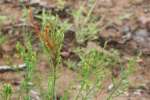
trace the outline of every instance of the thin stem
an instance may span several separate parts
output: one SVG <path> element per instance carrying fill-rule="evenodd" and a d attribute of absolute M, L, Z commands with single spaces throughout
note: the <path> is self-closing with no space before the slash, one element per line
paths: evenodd
<path fill-rule="evenodd" d="M 82 92 L 84 85 L 85 82 L 82 83 L 84 84 L 82 84 L 80 89 L 75 99 L 76 100 L 78 100 L 79 97 L 81 92 Z"/>
<path fill-rule="evenodd" d="M 93 5 L 90 9 L 87 16 L 84 21 L 83 26 L 86 25 L 94 9 L 97 3 L 97 0 L 96 0 Z"/>
<path fill-rule="evenodd" d="M 96 87 L 98 83 L 104 79 L 105 78 L 101 78 L 97 79 L 97 80 L 91 88 L 92 89 L 90 89 L 87 91 L 85 96 L 83 100 L 86 100 L 88 96 Z M 99 89 L 102 89 L 102 84 L 100 84 L 99 87 Z M 104 70 L 104 68 L 103 68 L 99 70 Z"/>
<path fill-rule="evenodd" d="M 96 86 L 99 81 L 98 79 L 97 83 L 96 81 L 92 88 L 87 91 L 85 97 L 84 95 L 84 99 L 82 100 L 86 100 L 88 96 L 91 92 L 92 91 L 96 88 Z M 102 86 L 101 84 L 100 87 Z"/>
<path fill-rule="evenodd" d="M 121 79 L 119 83 L 118 84 L 117 86 L 116 84 L 116 86 L 108 97 L 107 100 L 112 100 L 110 99 L 114 96 L 113 95 L 121 85 L 122 81 Z"/>
<path fill-rule="evenodd" d="M 56 68 L 57 64 L 55 63 L 54 63 L 53 76 L 53 100 L 56 100 Z"/>

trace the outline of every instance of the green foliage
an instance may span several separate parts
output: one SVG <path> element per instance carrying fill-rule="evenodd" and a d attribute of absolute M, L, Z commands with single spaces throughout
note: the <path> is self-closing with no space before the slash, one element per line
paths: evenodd
<path fill-rule="evenodd" d="M 4 100 L 11 100 L 12 90 L 12 86 L 9 84 L 4 84 L 3 90 L 2 91 L 1 96 L 3 99 Z"/>
<path fill-rule="evenodd" d="M 23 12 L 22 16 L 22 20 L 25 22 L 26 22 L 29 15 L 28 14 L 28 9 L 24 7 L 23 11 L 21 12 Z"/>
<path fill-rule="evenodd" d="M 0 24 L 7 20 L 7 16 L 4 16 L 0 15 Z"/>
<path fill-rule="evenodd" d="M 41 35 L 44 34 L 44 30 L 47 25 L 50 27 L 48 27 L 49 29 L 49 33 L 48 33 L 50 38 L 53 42 L 54 46 L 55 44 L 55 49 L 58 54 L 59 54 L 59 52 L 62 46 L 64 38 L 64 32 L 68 29 L 69 29 L 70 26 L 68 22 L 66 21 L 62 22 L 59 18 L 58 16 L 54 16 L 49 13 L 47 13 L 44 9 L 42 15 L 43 16 L 36 16 L 41 19 L 42 19 L 42 28 Z M 50 50 L 47 52 L 51 52 L 51 48 Z M 43 39 L 42 42 L 44 41 Z"/>
<path fill-rule="evenodd" d="M 27 77 L 29 80 L 32 80 L 32 76 L 34 69 L 35 71 L 36 61 L 36 52 L 33 51 L 31 43 L 28 41 L 28 43 L 26 45 L 26 49 L 19 43 L 17 43 L 16 47 L 18 51 L 23 59 L 27 67 L 27 74 L 28 72 Z"/>
<path fill-rule="evenodd" d="M 131 58 L 130 60 L 129 58 L 129 62 L 128 60 L 127 66 L 122 66 L 121 69 L 120 79 L 112 78 L 113 86 L 113 88 L 110 93 L 108 97 L 107 96 L 107 100 L 113 100 L 113 98 L 118 96 L 122 94 L 126 91 L 127 91 L 128 87 L 129 87 L 129 83 L 128 78 L 135 70 L 135 67 L 137 63 L 136 62 L 136 58 Z"/>
<path fill-rule="evenodd" d="M 56 85 L 55 87 L 56 81 L 56 74 L 58 73 L 56 73 L 58 65 L 61 63 L 61 59 L 60 52 L 63 44 L 64 38 L 64 33 L 69 27 L 69 25 L 67 21 L 62 22 L 58 17 L 59 16 L 54 16 L 50 14 L 45 12 L 45 10 L 43 10 L 42 16 L 37 16 L 42 19 L 42 30 L 40 36 L 44 35 L 45 29 L 45 28 L 48 24 L 48 38 L 53 46 L 52 45 L 49 49 L 46 45 L 48 45 L 44 42 L 46 42 L 44 38 L 43 40 L 41 36 L 40 39 L 43 45 L 42 48 L 45 54 L 49 56 L 48 57 L 50 64 L 53 68 L 53 74 L 49 74 L 51 75 L 49 79 L 48 86 L 49 90 L 48 91 L 48 100 L 53 98 L 53 100 L 56 100 L 56 89 L 55 91 Z M 52 75 L 53 77 L 53 78 L 51 77 Z"/>
<path fill-rule="evenodd" d="M 83 43 L 87 40 L 92 40 L 97 38 L 96 35 L 98 31 L 97 27 L 95 22 L 89 22 L 89 23 L 85 25 L 85 26 L 80 28 L 80 29 L 77 30 L 77 39 L 78 43 Z"/>
<path fill-rule="evenodd" d="M 127 68 L 122 64 L 118 53 L 114 50 L 110 50 L 109 52 L 105 51 L 106 50 L 99 51 L 95 49 L 92 49 L 87 52 L 86 53 L 83 49 L 84 53 L 80 53 L 80 55 L 81 61 L 79 65 L 81 69 L 81 77 L 82 75 L 80 86 L 81 84 L 81 87 L 79 91 L 75 100 L 77 100 L 80 98 L 82 98 L 84 100 L 91 100 L 99 90 L 100 92 L 102 87 L 104 86 L 103 81 L 107 78 L 111 76 L 112 70 L 118 64 L 122 65 L 121 66 L 121 71 L 118 79 L 112 76 L 113 87 L 114 86 L 109 95 L 107 99 L 110 100 L 111 100 L 115 97 L 120 95 L 125 92 L 128 88 L 129 83 L 128 82 L 128 78 L 133 72 L 135 70 L 136 60 L 134 59 L 129 60 L 128 65 L 127 63 Z M 82 52 L 81 50 L 80 52 Z"/>
<path fill-rule="evenodd" d="M 64 7 L 66 3 L 66 1 L 64 0 L 57 0 L 57 4 L 60 9 L 63 8 L 64 8 Z"/>
<path fill-rule="evenodd" d="M 88 53 L 82 53 L 84 54 L 80 55 L 81 61 L 79 66 L 81 66 L 81 77 L 82 75 L 81 83 L 81 87 L 77 96 L 76 99 L 77 100 L 78 100 L 80 96 L 81 98 L 82 96 L 83 100 L 87 100 L 91 98 L 91 100 L 93 96 L 94 98 L 95 93 L 100 89 L 103 84 L 102 83 L 107 76 L 110 75 L 110 69 L 112 68 L 109 68 L 117 63 L 119 63 L 119 60 L 115 59 L 117 58 L 115 52 L 114 54 L 110 54 L 106 52 L 95 50 L 97 49 L 92 49 L 87 52 Z M 93 79 L 91 82 L 91 78 L 93 77 Z"/>
<path fill-rule="evenodd" d="M 25 95 L 24 100 L 32 100 L 30 96 L 26 96 Z"/>
<path fill-rule="evenodd" d="M 48 89 L 47 93 L 46 98 L 45 100 L 49 100 L 53 98 L 54 93 L 53 89 L 54 83 L 54 78 L 51 74 L 51 76 L 49 76 L 48 83 Z"/>
<path fill-rule="evenodd" d="M 74 20 L 75 28 L 77 32 L 76 37 L 77 35 L 77 42 L 79 43 L 83 43 L 87 40 L 91 40 L 97 38 L 97 37 L 96 35 L 99 30 L 97 27 L 96 20 L 94 17 L 95 16 L 92 16 L 93 9 L 95 8 L 96 0 L 95 2 L 91 4 L 88 9 L 89 9 L 87 14 L 85 15 L 83 15 L 84 11 L 85 7 L 84 9 L 84 4 L 80 6 L 81 7 L 77 10 L 74 10 L 72 13 Z"/>
<path fill-rule="evenodd" d="M 69 93 L 66 91 L 65 90 L 63 97 L 59 100 L 69 100 Z"/>
<path fill-rule="evenodd" d="M 0 33 L 0 45 L 1 45 L 6 41 L 6 37 Z"/>
<path fill-rule="evenodd" d="M 36 63 L 36 52 L 33 51 L 31 43 L 28 41 L 28 43 L 26 45 L 26 49 L 19 43 L 17 43 L 16 47 L 18 51 L 23 59 L 25 64 L 26 64 L 27 68 L 26 71 L 25 80 L 23 80 L 21 87 L 22 90 L 24 90 L 22 91 L 26 93 L 26 96 L 23 98 L 26 100 L 30 100 L 26 98 L 30 98 L 28 95 L 28 94 L 30 91 L 32 89 L 30 84 L 29 84 L 32 80 L 34 74 L 33 74 L 35 69 Z"/>

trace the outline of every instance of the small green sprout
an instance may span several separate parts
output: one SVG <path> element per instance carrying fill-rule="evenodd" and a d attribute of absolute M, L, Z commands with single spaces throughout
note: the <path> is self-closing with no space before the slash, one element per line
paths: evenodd
<path fill-rule="evenodd" d="M 75 27 L 77 31 L 77 35 L 76 33 L 77 38 L 77 42 L 81 44 L 84 43 L 86 43 L 84 42 L 91 39 L 92 40 L 97 38 L 96 34 L 98 33 L 99 29 L 97 27 L 96 21 L 94 17 L 93 15 L 92 17 L 92 13 L 96 5 L 97 0 L 91 5 L 93 6 L 90 6 L 87 14 L 85 15 L 83 15 L 84 11 L 84 4 L 81 5 L 79 9 L 72 12 L 72 13 L 74 20 Z"/>
<path fill-rule="evenodd" d="M 25 76 L 25 80 L 23 80 L 21 87 L 21 88 L 26 94 L 25 98 L 29 96 L 28 95 L 31 89 L 31 87 L 29 83 L 32 81 L 33 77 L 34 74 L 33 74 L 35 70 L 36 62 L 36 52 L 33 51 L 32 47 L 30 42 L 28 41 L 27 45 L 26 43 L 27 51 L 26 53 L 26 49 L 19 43 L 17 43 L 16 47 L 18 51 L 23 59 L 27 67 L 26 75 Z"/>
<path fill-rule="evenodd" d="M 12 90 L 12 86 L 9 84 L 5 84 L 2 91 L 2 96 L 3 100 L 11 100 Z"/>
<path fill-rule="evenodd" d="M 4 42 L 5 44 L 6 38 L 6 36 L 5 36 L 0 33 L 0 44 L 1 46 Z"/>
<path fill-rule="evenodd" d="M 8 19 L 7 16 L 4 16 L 0 15 L 0 24 L 4 22 L 4 21 Z"/>

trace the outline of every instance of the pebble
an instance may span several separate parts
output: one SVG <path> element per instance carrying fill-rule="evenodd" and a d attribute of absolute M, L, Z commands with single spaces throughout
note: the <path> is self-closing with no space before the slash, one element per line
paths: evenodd
<path fill-rule="evenodd" d="M 145 29 L 140 29 L 136 31 L 132 37 L 134 41 L 138 44 L 140 51 L 142 51 L 143 54 L 149 55 L 150 53 L 150 32 L 149 32 Z"/>
<path fill-rule="evenodd" d="M 150 23 L 150 18 L 145 16 L 142 16 L 138 18 L 138 21 L 142 24 L 144 25 L 148 23 L 149 21 Z"/>
<path fill-rule="evenodd" d="M 140 89 L 138 89 L 132 94 L 136 95 L 141 96 L 143 91 Z"/>
<path fill-rule="evenodd" d="M 125 25 L 124 25 L 122 29 L 122 32 L 125 34 L 129 33 L 130 31 L 131 33 L 131 28 L 129 26 Z"/>
<path fill-rule="evenodd" d="M 108 91 L 111 91 L 114 87 L 113 83 L 112 85 L 111 83 L 108 87 Z"/>
<path fill-rule="evenodd" d="M 99 5 L 99 6 L 106 7 L 112 7 L 114 2 L 112 1 L 114 0 L 100 0 L 98 1 Z"/>
<path fill-rule="evenodd" d="M 41 100 L 39 96 L 39 93 L 33 90 L 32 91 L 31 89 L 30 94 L 32 98 L 32 100 Z"/>
<path fill-rule="evenodd" d="M 32 5 L 37 4 L 44 6 L 48 4 L 47 3 L 41 0 L 30 0 L 30 4 Z"/>
<path fill-rule="evenodd" d="M 149 32 L 148 34 L 147 30 L 143 29 L 139 29 L 136 33 L 135 31 L 135 35 L 138 37 L 144 37 L 142 38 L 147 37 L 148 37 Z"/>
<path fill-rule="evenodd" d="M 137 5 L 142 3 L 144 0 L 130 0 L 132 4 L 133 4 Z"/>

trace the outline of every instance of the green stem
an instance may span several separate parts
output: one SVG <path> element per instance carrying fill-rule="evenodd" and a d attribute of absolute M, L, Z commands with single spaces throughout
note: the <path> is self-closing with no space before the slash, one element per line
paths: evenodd
<path fill-rule="evenodd" d="M 121 79 L 120 81 L 116 86 L 108 97 L 107 100 L 111 100 L 113 96 L 113 95 L 121 85 L 122 81 Z"/>
<path fill-rule="evenodd" d="M 85 84 L 84 80 L 83 83 L 84 84 L 82 84 L 80 89 L 75 99 L 75 100 L 79 100 L 78 99 L 82 91 Z"/>
<path fill-rule="evenodd" d="M 54 79 L 53 84 L 53 100 L 56 100 L 56 66 L 54 66 L 54 74 L 53 72 L 54 76 L 53 74 Z"/>
<path fill-rule="evenodd" d="M 57 60 L 55 59 L 52 61 L 54 62 L 53 65 L 54 65 L 53 70 L 53 100 L 56 100 L 56 72 L 57 64 Z"/>
<path fill-rule="evenodd" d="M 98 79 L 98 81 L 94 83 L 93 87 L 87 91 L 85 96 L 83 100 L 87 100 L 88 95 L 95 89 L 97 84 L 99 81 Z M 102 86 L 101 84 L 100 87 Z"/>
<path fill-rule="evenodd" d="M 90 9 L 87 15 L 87 16 L 84 21 L 83 26 L 86 25 L 94 9 L 97 3 L 97 0 L 96 0 L 93 5 Z"/>

